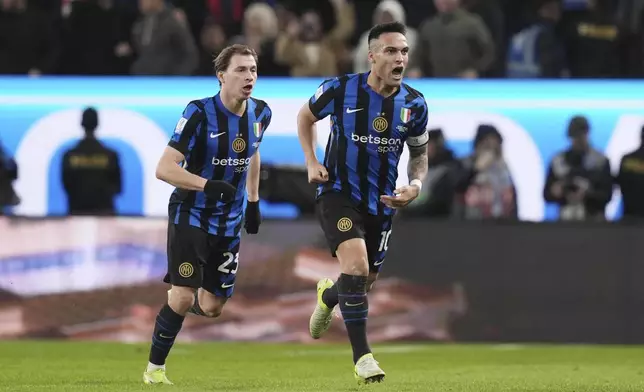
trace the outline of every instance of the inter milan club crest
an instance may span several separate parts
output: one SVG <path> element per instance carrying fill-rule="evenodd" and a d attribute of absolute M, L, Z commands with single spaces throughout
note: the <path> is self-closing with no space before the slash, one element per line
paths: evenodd
<path fill-rule="evenodd" d="M 262 126 L 261 122 L 255 122 L 253 125 L 253 130 L 256 137 L 259 137 L 261 134 L 262 130 Z"/>
<path fill-rule="evenodd" d="M 403 123 L 406 123 L 410 121 L 411 115 L 411 110 L 407 108 L 403 108 L 401 109 L 400 118 Z"/>

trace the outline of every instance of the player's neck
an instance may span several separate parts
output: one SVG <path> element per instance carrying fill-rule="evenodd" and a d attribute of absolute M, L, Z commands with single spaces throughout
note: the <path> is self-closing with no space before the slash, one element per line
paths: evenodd
<path fill-rule="evenodd" d="M 368 76 L 367 83 L 371 89 L 380 95 L 386 98 L 390 96 L 397 90 L 397 86 L 387 86 L 384 81 L 376 76 L 372 71 Z"/>
<path fill-rule="evenodd" d="M 222 90 L 221 91 L 220 95 L 222 104 L 231 112 L 239 116 L 242 116 L 245 110 L 246 106 L 246 99 L 239 100 L 229 96 Z"/>

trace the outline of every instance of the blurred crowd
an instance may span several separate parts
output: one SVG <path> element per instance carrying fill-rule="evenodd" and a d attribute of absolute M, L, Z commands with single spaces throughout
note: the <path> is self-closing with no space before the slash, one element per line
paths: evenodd
<path fill-rule="evenodd" d="M 344 73 L 367 71 L 367 33 L 372 24 L 395 21 L 407 24 L 410 49 L 409 77 L 464 78 L 628 78 L 644 76 L 644 0 L 238 0 L 0 0 L 0 74 L 64 75 L 212 75 L 212 58 L 226 45 L 243 42 L 257 50 L 260 76 L 329 77 Z M 439 129 L 432 130 L 429 146 L 429 175 L 421 196 L 408 210 L 411 214 L 470 219 L 517 219 L 517 190 L 503 155 L 501 134 L 493 126 L 481 124 L 476 134 L 470 156 L 456 157 Z M 644 218 L 644 144 L 623 158 L 618 172 L 612 172 L 607 158 L 590 144 L 588 136 L 592 127 L 583 115 L 571 119 L 567 132 L 571 147 L 552 158 L 543 192 L 544 201 L 558 205 L 560 220 L 602 220 L 616 186 L 624 193 L 624 216 Z M 64 156 L 62 173 L 71 213 L 114 214 L 114 198 L 122 191 L 119 157 L 93 137 L 97 119 L 95 111 L 87 109 L 82 116 L 86 137 Z M 19 176 L 16 164 L 0 149 L 0 208 L 21 202 L 10 185 Z M 91 196 L 81 184 L 95 183 Z M 97 200 L 97 205 L 83 205 L 85 200 Z"/>
<path fill-rule="evenodd" d="M 430 140 L 428 144 L 428 175 L 424 182 L 422 193 L 403 213 L 410 217 L 431 217 L 435 219 L 490 220 L 518 220 L 518 189 L 503 152 L 503 136 L 493 125 L 480 124 L 476 132 L 470 153 L 463 157 L 456 155 L 440 129 L 430 129 Z M 623 156 L 616 170 L 611 170 L 609 158 L 593 146 L 590 140 L 592 125 L 585 116 L 580 115 L 572 117 L 565 132 L 570 142 L 569 147 L 555 155 L 550 161 L 543 190 L 544 201 L 558 207 L 558 221 L 605 221 L 607 206 L 612 199 L 614 190 L 620 190 L 622 195 L 622 221 L 644 222 L 644 127 L 640 129 L 641 144 Z"/>
<path fill-rule="evenodd" d="M 493 77 L 550 78 L 628 78 L 644 76 L 644 0 L 262 0 L 0 0 L 0 74 L 127 75 L 212 75 L 212 56 L 229 43 L 245 43 L 257 50 L 260 60 L 259 75 L 282 76 L 329 76 L 368 70 L 366 32 L 373 24 L 395 20 L 407 24 L 410 59 L 408 77 L 488 78 Z"/>

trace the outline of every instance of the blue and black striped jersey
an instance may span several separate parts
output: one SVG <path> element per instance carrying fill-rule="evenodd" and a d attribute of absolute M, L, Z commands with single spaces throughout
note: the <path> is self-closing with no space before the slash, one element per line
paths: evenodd
<path fill-rule="evenodd" d="M 426 101 L 420 92 L 403 83 L 397 92 L 388 97 L 384 97 L 374 91 L 367 83 L 368 73 L 346 75 L 323 82 L 309 102 L 309 107 L 318 120 L 330 115 L 331 131 L 325 153 L 324 164 L 329 174 L 329 181 L 318 186 L 317 195 L 332 191 L 345 193 L 359 205 L 373 215 L 392 215 L 395 211 L 380 202 L 380 195 L 392 195 L 395 188 L 398 175 L 398 166 L 405 142 L 412 147 L 420 147 L 428 142 L 427 124 L 428 112 Z"/>
<path fill-rule="evenodd" d="M 238 188 L 234 201 L 228 203 L 207 199 L 204 192 L 175 189 L 170 198 L 169 207 L 169 217 L 176 224 L 198 226 L 210 234 L 226 237 L 234 237 L 239 235 L 243 218 L 243 208 L 246 197 L 246 180 L 251 158 L 258 149 L 266 130 L 270 123 L 272 113 L 266 102 L 252 98 L 248 99 L 245 112 L 241 117 L 229 111 L 223 104 L 219 95 L 190 102 L 185 109 L 168 144 L 185 155 L 184 168 L 192 173 L 211 180 L 223 180 Z"/>

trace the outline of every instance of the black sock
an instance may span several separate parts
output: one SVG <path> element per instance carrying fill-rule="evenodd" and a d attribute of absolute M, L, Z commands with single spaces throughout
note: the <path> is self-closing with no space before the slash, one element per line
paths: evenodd
<path fill-rule="evenodd" d="M 205 316 L 204 312 L 201 308 L 198 301 L 198 289 L 195 293 L 193 306 L 188 310 L 189 313 L 193 313 L 193 314 L 201 316 Z"/>
<path fill-rule="evenodd" d="M 367 341 L 366 331 L 366 327 L 368 312 L 368 303 L 366 291 L 367 280 L 367 276 L 358 276 L 341 274 L 336 284 L 338 292 L 339 303 L 341 311 L 352 347 L 354 364 L 362 356 L 371 352 L 370 348 Z"/>
<path fill-rule="evenodd" d="M 171 309 L 167 303 L 161 309 L 157 316 L 154 331 L 152 338 L 152 342 L 149 359 L 152 364 L 159 365 L 164 365 L 167 357 L 173 345 L 177 335 L 181 329 L 183 321 L 185 317 L 178 314 Z"/>
<path fill-rule="evenodd" d="M 331 309 L 337 305 L 338 303 L 338 294 L 337 283 L 334 284 L 334 285 L 324 291 L 322 295 L 322 300 L 325 305 Z"/>

